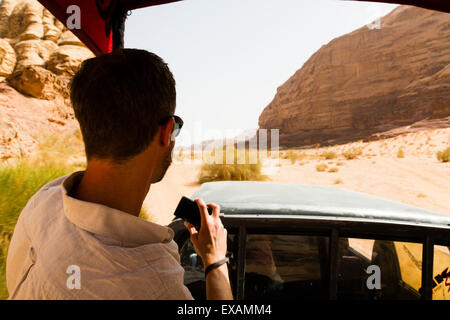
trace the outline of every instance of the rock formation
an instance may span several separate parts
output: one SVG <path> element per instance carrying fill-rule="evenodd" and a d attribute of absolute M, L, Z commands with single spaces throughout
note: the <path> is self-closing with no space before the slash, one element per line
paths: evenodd
<path fill-rule="evenodd" d="M 36 0 L 3 0 L 0 4 L 0 160 L 25 155 L 29 153 L 35 141 L 32 136 L 39 131 L 46 130 L 54 131 L 76 126 L 69 100 L 68 85 L 70 79 L 77 71 L 82 61 L 95 55 L 69 30 Z M 25 104 L 28 108 L 16 105 L 16 103 Z"/>
<path fill-rule="evenodd" d="M 279 87 L 273 100 L 263 111 L 259 118 L 259 127 L 266 129 L 275 128 L 280 129 L 280 145 L 289 147 L 316 144 L 333 144 L 366 137 L 373 133 L 389 130 L 397 126 L 406 125 L 425 119 L 444 118 L 450 115 L 450 14 L 407 6 L 400 6 L 381 19 L 380 29 L 365 26 L 333 40 L 319 50 L 287 81 Z"/>

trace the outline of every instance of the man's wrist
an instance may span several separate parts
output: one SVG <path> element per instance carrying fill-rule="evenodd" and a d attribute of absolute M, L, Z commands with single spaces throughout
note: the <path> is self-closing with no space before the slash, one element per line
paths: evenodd
<path fill-rule="evenodd" d="M 229 262 L 229 260 L 226 256 L 225 258 L 221 259 L 218 261 L 209 265 L 205 268 L 205 277 L 206 277 L 208 273 L 212 271 L 212 270 L 221 266 Z"/>
<path fill-rule="evenodd" d="M 216 255 L 214 256 L 208 256 L 204 258 L 206 259 L 202 259 L 203 261 L 204 270 L 206 270 L 208 266 L 209 266 L 227 257 L 225 255 L 219 256 L 220 255 Z"/>
<path fill-rule="evenodd" d="M 228 278 L 228 267 L 226 262 L 218 267 L 213 269 L 207 274 L 205 275 L 205 279 L 209 279 L 211 280 L 218 277 L 218 276 L 221 277 L 226 276 L 224 277 Z M 223 276 L 220 276 L 221 275 Z"/>

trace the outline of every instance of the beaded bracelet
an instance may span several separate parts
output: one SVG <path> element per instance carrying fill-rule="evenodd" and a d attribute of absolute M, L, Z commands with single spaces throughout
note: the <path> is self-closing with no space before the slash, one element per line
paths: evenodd
<path fill-rule="evenodd" d="M 211 270 L 212 270 L 218 267 L 219 267 L 225 263 L 227 263 L 229 262 L 229 258 L 226 257 L 226 258 L 220 260 L 208 266 L 205 270 L 205 279 L 207 275 Z"/>

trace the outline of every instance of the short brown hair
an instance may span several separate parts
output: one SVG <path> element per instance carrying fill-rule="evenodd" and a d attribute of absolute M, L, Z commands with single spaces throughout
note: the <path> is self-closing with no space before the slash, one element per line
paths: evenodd
<path fill-rule="evenodd" d="M 151 142 L 157 131 L 159 121 L 163 118 L 174 113 L 176 102 L 175 80 L 166 63 L 158 56 L 145 50 L 133 49 L 119 49 L 109 53 L 84 61 L 71 83 L 70 90 L 70 96 L 76 118 L 79 122 L 85 146 L 87 159 L 94 157 L 110 159 L 116 162 L 122 162 L 142 152 Z"/>

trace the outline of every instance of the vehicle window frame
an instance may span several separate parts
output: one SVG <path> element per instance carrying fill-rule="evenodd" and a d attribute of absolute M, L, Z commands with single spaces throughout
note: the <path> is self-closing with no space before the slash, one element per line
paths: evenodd
<path fill-rule="evenodd" d="M 329 240 L 328 279 L 328 292 L 330 300 L 337 300 L 337 263 L 340 238 L 376 239 L 394 241 L 422 243 L 422 281 L 421 300 L 432 300 L 433 263 L 434 259 L 434 245 L 450 246 L 450 229 L 416 225 L 387 223 L 383 222 L 363 223 L 359 221 L 331 221 L 310 219 L 306 220 L 300 219 L 277 219 L 273 220 L 263 217 L 241 218 L 237 216 L 226 216 L 224 225 L 238 228 L 237 239 L 238 243 L 237 256 L 237 264 L 234 295 L 235 299 L 240 300 L 244 299 L 246 242 L 247 234 L 282 234 L 327 236 Z"/>
<path fill-rule="evenodd" d="M 242 232 L 242 238 L 238 239 L 239 244 L 241 251 L 239 251 L 240 255 L 237 261 L 243 264 L 241 276 L 237 279 L 242 279 L 242 283 L 238 283 L 239 290 L 236 294 L 237 299 L 241 300 L 245 298 L 244 292 L 245 286 L 245 275 L 246 271 L 245 268 L 246 258 L 247 236 L 250 235 L 281 235 L 294 236 L 317 237 L 322 237 L 328 239 L 328 260 L 326 264 L 327 266 L 324 270 L 320 269 L 321 276 L 321 280 L 325 282 L 325 285 L 328 285 L 330 275 L 329 271 L 329 267 L 330 241 L 330 235 L 325 232 L 317 231 L 316 232 L 312 231 L 307 232 L 299 230 L 275 230 L 271 228 L 258 229 L 251 227 L 245 229 L 245 236 Z M 242 246 L 245 250 L 241 250 Z M 238 271 L 239 274 L 239 268 Z"/>

